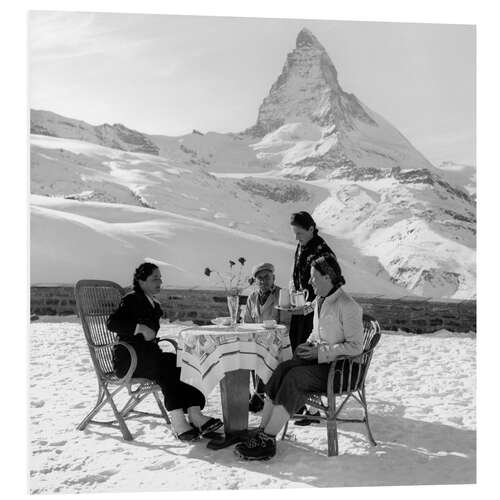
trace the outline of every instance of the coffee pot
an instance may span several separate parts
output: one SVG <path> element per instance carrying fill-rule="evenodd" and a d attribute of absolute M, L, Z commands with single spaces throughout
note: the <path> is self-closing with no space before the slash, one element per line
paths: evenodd
<path fill-rule="evenodd" d="M 304 307 L 308 297 L 308 290 L 306 289 L 307 290 L 296 291 L 298 292 L 293 292 L 290 294 L 291 304 L 295 307 Z"/>

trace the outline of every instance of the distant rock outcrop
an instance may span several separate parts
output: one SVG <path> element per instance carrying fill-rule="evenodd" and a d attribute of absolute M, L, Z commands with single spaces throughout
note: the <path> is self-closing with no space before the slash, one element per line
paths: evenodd
<path fill-rule="evenodd" d="M 105 124 L 97 126 L 93 126 L 83 121 L 67 118 L 52 112 L 41 110 L 31 110 L 30 123 L 30 132 L 36 134 L 64 138 L 80 140 L 125 151 L 145 153 L 155 155 L 159 155 L 159 148 L 145 135 L 135 130 L 130 129 L 121 124 Z"/>

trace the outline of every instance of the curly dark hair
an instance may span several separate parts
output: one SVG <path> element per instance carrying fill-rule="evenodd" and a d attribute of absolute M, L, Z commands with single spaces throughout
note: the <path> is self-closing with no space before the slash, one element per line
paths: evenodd
<path fill-rule="evenodd" d="M 311 266 L 315 268 L 322 276 L 328 275 L 330 278 L 335 288 L 337 288 L 347 283 L 342 275 L 342 272 L 337 260 L 333 255 L 329 254 L 325 254 L 312 261 Z"/>
<path fill-rule="evenodd" d="M 314 229 L 314 235 L 318 235 L 318 231 L 316 227 L 316 224 L 312 216 L 308 212 L 304 211 L 301 211 L 296 213 L 292 213 L 290 217 L 290 225 L 301 227 L 303 229 L 307 230 L 311 227 L 315 228 Z"/>
<path fill-rule="evenodd" d="M 136 292 L 142 291 L 142 288 L 140 287 L 139 280 L 144 281 L 159 267 L 152 263 L 148 262 L 144 262 L 137 267 L 134 272 L 133 281 L 133 290 Z"/>

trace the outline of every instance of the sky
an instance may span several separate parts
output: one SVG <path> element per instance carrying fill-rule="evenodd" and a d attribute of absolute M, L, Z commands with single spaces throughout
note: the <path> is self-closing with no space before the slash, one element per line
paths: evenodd
<path fill-rule="evenodd" d="M 255 123 L 259 106 L 283 68 L 287 54 L 294 49 L 297 34 L 304 26 L 312 31 L 329 54 L 338 72 L 339 82 L 345 91 L 354 93 L 363 103 L 389 120 L 435 165 L 447 160 L 475 166 L 476 58 L 475 27 L 470 25 L 432 24 L 220 17 L 89 13 L 34 11 L 29 16 L 29 96 L 31 108 L 48 110 L 93 124 L 120 123 L 145 133 L 175 136 L 193 131 L 240 132 Z"/>

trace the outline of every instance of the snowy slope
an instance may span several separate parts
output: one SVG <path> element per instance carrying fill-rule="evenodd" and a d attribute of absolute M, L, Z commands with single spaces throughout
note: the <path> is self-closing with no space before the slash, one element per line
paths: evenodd
<path fill-rule="evenodd" d="M 202 274 L 205 266 L 225 269 L 229 258 L 247 257 L 249 268 L 259 262 L 271 260 L 276 264 L 278 282 L 287 287 L 291 267 L 294 245 L 271 240 L 210 222 L 165 211 L 127 205 L 96 202 L 85 202 L 33 195 L 31 201 L 31 283 L 71 283 L 83 278 L 110 279 L 126 285 L 130 283 L 132 270 L 144 259 L 152 260 L 161 266 L 166 286 L 215 286 Z M 348 284 L 346 289 L 358 292 L 377 293 L 395 297 L 408 295 L 407 291 L 369 274 L 341 259 L 340 262 Z"/>
<path fill-rule="evenodd" d="M 420 184 L 402 184 L 392 177 L 372 180 L 338 180 L 329 182 L 330 196 L 315 209 L 314 216 L 329 234 L 349 238 L 364 254 L 376 257 L 376 262 L 390 275 L 392 280 L 419 295 L 437 297 L 475 298 L 475 212 L 466 199 L 457 198 L 437 185 L 431 190 Z"/>
<path fill-rule="evenodd" d="M 247 232 L 282 241 L 291 241 L 291 233 L 288 225 L 289 213 L 294 210 L 310 210 L 329 194 L 324 188 L 313 186 L 296 187 L 293 181 L 248 181 L 217 178 L 198 165 L 141 153 L 132 153 L 96 145 L 87 142 L 36 135 L 31 136 L 31 193 L 77 199 L 123 203 L 171 211 L 175 213 L 214 222 L 225 227 L 239 228 Z"/>
<path fill-rule="evenodd" d="M 472 298 L 475 294 L 475 205 L 445 184 L 429 185 L 433 178 L 426 174 L 396 173 L 391 175 L 367 172 L 359 168 L 337 172 L 338 178 L 303 182 L 304 172 L 297 172 L 298 180 L 284 178 L 285 171 L 242 173 L 213 176 L 205 167 L 182 157 L 174 159 L 142 153 L 133 153 L 81 141 L 32 134 L 31 145 L 31 177 L 32 193 L 89 201 L 124 204 L 167 211 L 284 243 L 293 243 L 288 225 L 288 217 L 291 212 L 303 209 L 313 213 L 330 244 L 344 261 L 389 283 L 396 283 L 417 294 L 440 297 Z M 308 134 L 308 141 L 314 141 L 316 129 L 289 127 L 288 134 L 275 133 L 273 141 L 277 151 L 283 145 L 294 148 L 293 134 Z M 37 281 L 54 281 L 50 276 L 38 277 Z M 193 281 L 189 277 L 184 283 L 189 286 Z"/>

